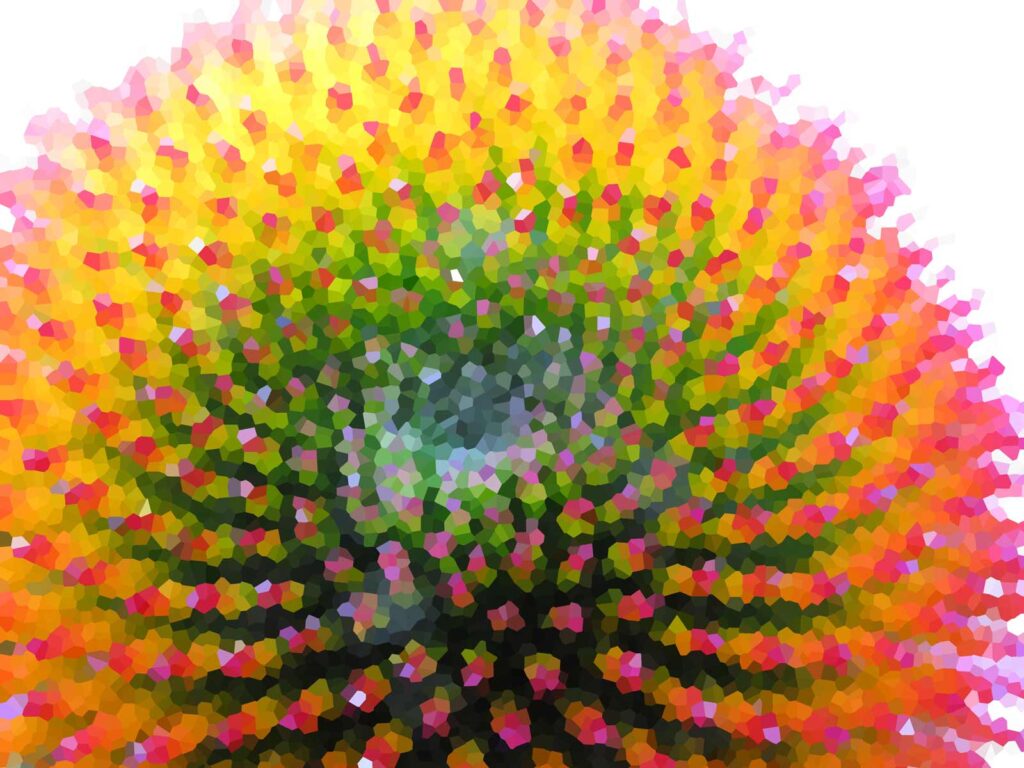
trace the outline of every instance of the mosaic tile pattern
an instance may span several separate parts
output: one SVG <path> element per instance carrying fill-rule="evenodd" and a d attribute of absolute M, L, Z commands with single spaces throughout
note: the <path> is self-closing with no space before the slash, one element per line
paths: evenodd
<path fill-rule="evenodd" d="M 1022 693 L 1024 647 L 1005 622 L 1024 611 L 1020 528 L 1001 513 L 998 498 L 1021 490 L 1005 463 L 1021 448 L 1021 406 L 995 389 L 1000 365 L 972 361 L 973 305 L 922 274 L 932 255 L 888 227 L 873 237 L 868 226 L 907 191 L 895 170 L 837 150 L 838 125 L 825 118 L 783 123 L 772 110 L 786 90 L 740 74 L 741 52 L 620 0 L 377 2 L 307 2 L 270 21 L 247 1 L 230 24 L 193 26 L 168 65 L 145 60 L 116 89 L 87 91 L 90 118 L 76 125 L 55 111 L 29 126 L 40 155 L 36 167 L 0 174 L 0 200 L 16 221 L 0 240 L 0 746 L 6 766 L 560 767 L 777 766 L 980 766 L 979 743 L 1024 741 L 985 711 L 989 702 Z"/>

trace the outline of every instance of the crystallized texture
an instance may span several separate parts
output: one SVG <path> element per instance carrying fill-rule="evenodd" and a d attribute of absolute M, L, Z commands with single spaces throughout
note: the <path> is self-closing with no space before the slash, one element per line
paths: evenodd
<path fill-rule="evenodd" d="M 1005 462 L 1021 448 L 1019 403 L 995 393 L 999 364 L 972 362 L 972 307 L 921 276 L 931 254 L 867 226 L 907 190 L 891 166 L 861 170 L 862 155 L 837 150 L 838 127 L 826 118 L 782 123 L 771 107 L 785 91 L 738 75 L 740 52 L 619 0 L 298 4 L 277 21 L 246 2 L 231 24 L 194 26 L 169 65 L 143 61 L 115 91 L 89 90 L 89 118 L 77 125 L 55 112 L 31 124 L 38 164 L 0 176 L 0 200 L 16 221 L 0 239 L 0 754 L 10 766 L 558 767 L 779 766 L 981 766 L 980 743 L 1022 741 L 986 704 L 1023 693 L 1024 648 L 1005 623 L 1024 610 L 1020 529 L 1000 511 L 998 497 L 1020 492 Z"/>

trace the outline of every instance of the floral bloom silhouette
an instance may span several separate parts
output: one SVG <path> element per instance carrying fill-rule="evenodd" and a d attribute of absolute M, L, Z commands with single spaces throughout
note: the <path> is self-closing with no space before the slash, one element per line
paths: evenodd
<path fill-rule="evenodd" d="M 1021 690 L 1022 647 L 1005 622 L 1022 612 L 1021 530 L 1000 512 L 998 496 L 1020 492 L 1004 461 L 1021 447 L 1019 403 L 993 392 L 1001 367 L 972 361 L 972 307 L 921 277 L 930 253 L 867 227 L 907 191 L 892 166 L 856 172 L 861 156 L 837 151 L 838 127 L 827 119 L 781 122 L 771 105 L 784 94 L 759 78 L 739 79 L 740 53 L 620 0 L 475 3 L 300 3 L 274 21 L 246 2 L 230 24 L 193 26 L 169 64 L 142 62 L 113 91 L 88 91 L 90 117 L 77 125 L 55 112 L 30 125 L 38 163 L 0 176 L 0 200 L 16 221 L 0 238 L 0 568 L 0 751 L 11 765 L 346 766 L 981 766 L 980 743 L 1023 741 L 985 707 Z"/>

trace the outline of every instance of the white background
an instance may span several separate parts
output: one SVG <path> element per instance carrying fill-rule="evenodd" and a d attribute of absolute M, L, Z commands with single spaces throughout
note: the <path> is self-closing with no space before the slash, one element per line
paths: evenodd
<path fill-rule="evenodd" d="M 778 85 L 798 73 L 802 83 L 781 110 L 794 116 L 796 105 L 824 108 L 832 117 L 845 113 L 844 133 L 849 144 L 864 148 L 872 162 L 894 155 L 913 193 L 898 206 L 896 215 L 913 214 L 910 236 L 918 243 L 936 245 L 936 262 L 955 268 L 959 295 L 983 289 L 984 297 L 978 318 L 996 329 L 977 351 L 979 360 L 995 354 L 1007 367 L 1000 389 L 1024 400 L 1024 295 L 1024 149 L 1021 80 L 1024 75 L 1024 4 L 1009 0 L 687 0 L 691 29 L 711 31 L 722 42 L 744 31 L 749 49 L 745 73 L 763 75 Z M 75 113 L 77 92 L 86 84 L 115 86 L 129 65 L 146 56 L 165 57 L 180 40 L 183 21 L 228 19 L 236 0 L 37 0 L 5 1 L 0 10 L 0 168 L 28 162 L 32 155 L 21 139 L 28 120 L 54 106 Z M 1024 767 L 1024 754 L 1008 751 L 988 755 L 993 767 Z M 667 18 L 680 12 L 674 0 L 657 0 Z M 1005 714 L 1024 728 L 1024 709 Z M 0 227 L 7 210 L 0 208 Z"/>

